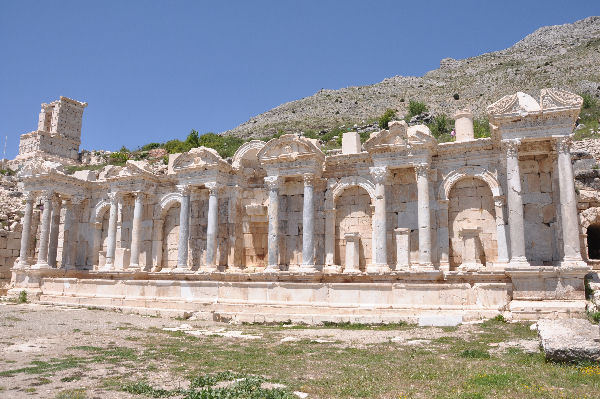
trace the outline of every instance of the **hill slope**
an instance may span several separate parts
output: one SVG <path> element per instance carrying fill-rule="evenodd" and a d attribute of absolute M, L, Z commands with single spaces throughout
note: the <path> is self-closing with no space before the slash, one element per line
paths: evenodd
<path fill-rule="evenodd" d="M 445 59 L 441 61 L 441 67 L 420 77 L 394 76 L 374 85 L 344 88 L 339 90 L 322 90 L 312 96 L 286 103 L 257 116 L 233 129 L 222 133 L 244 138 L 263 137 L 281 130 L 289 132 L 312 129 L 329 129 L 345 124 L 361 123 L 382 114 L 388 108 L 397 109 L 399 115 L 405 115 L 409 99 L 426 103 L 434 114 L 443 113 L 451 115 L 455 110 L 469 106 L 477 116 L 483 116 L 486 106 L 503 96 L 518 91 L 528 92 L 537 97 L 540 88 L 557 87 L 580 93 L 584 92 L 596 96 L 600 95 L 600 17 L 590 17 L 571 24 L 542 27 L 507 49 L 461 60 Z M 459 99 L 455 101 L 454 94 L 458 94 Z"/>

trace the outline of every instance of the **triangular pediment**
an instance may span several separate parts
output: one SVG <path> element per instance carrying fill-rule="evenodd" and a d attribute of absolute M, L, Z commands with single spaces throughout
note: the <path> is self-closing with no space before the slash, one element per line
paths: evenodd
<path fill-rule="evenodd" d="M 555 88 L 547 88 L 541 90 L 540 97 L 540 104 L 543 111 L 579 110 L 583 103 L 583 98 L 576 94 Z"/>
<path fill-rule="evenodd" d="M 317 145 L 315 140 L 292 134 L 287 134 L 269 141 L 258 153 L 258 157 L 261 162 L 272 161 L 288 161 L 303 158 L 309 158 L 314 157 L 324 159 L 324 154 Z"/>
<path fill-rule="evenodd" d="M 491 119 L 502 118 L 523 117 L 528 115 L 541 113 L 541 108 L 538 102 L 528 94 L 522 92 L 518 92 L 514 94 L 505 96 L 487 107 L 487 111 Z"/>
<path fill-rule="evenodd" d="M 186 170 L 196 170 L 215 169 L 228 168 L 229 164 L 220 157 L 216 150 L 205 147 L 192 148 L 189 152 L 180 154 L 173 162 L 172 167 L 174 172 Z"/>
<path fill-rule="evenodd" d="M 405 121 L 394 121 L 389 123 L 389 129 L 378 132 L 374 134 L 365 142 L 364 146 L 367 151 L 374 151 L 381 150 L 392 151 L 396 150 L 400 151 L 413 146 L 426 145 L 433 145 L 437 142 L 432 136 L 426 125 L 419 125 L 408 127 Z"/>

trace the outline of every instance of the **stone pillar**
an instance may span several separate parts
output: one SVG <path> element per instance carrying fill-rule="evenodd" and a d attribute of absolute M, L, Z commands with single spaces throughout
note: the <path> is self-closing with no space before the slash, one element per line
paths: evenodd
<path fill-rule="evenodd" d="M 20 250 L 20 254 L 18 266 L 22 268 L 29 266 L 28 257 L 28 253 L 29 245 L 31 234 L 31 224 L 32 220 L 33 206 L 34 196 L 32 192 L 25 192 L 25 208 L 23 220 L 23 226 L 21 240 Z"/>
<path fill-rule="evenodd" d="M 63 243 L 63 250 L 65 262 L 64 266 L 67 270 L 76 268 L 77 264 L 78 235 L 80 206 L 85 198 L 82 196 L 73 196 L 70 200 L 66 202 L 65 227 Z"/>
<path fill-rule="evenodd" d="M 418 200 L 418 216 L 419 238 L 419 263 L 421 268 L 433 268 L 431 248 L 431 234 L 429 188 L 429 173 L 430 169 L 428 164 L 415 165 L 415 171 L 417 180 Z"/>
<path fill-rule="evenodd" d="M 48 258 L 48 263 L 50 267 L 55 268 L 57 267 L 57 255 L 59 232 L 60 225 L 61 207 L 62 202 L 59 196 L 54 196 L 52 203 L 52 210 L 51 223 L 49 243 Z"/>
<path fill-rule="evenodd" d="M 205 185 L 209 191 L 208 215 L 207 226 L 207 235 L 206 265 L 203 269 L 207 271 L 217 271 L 216 259 L 218 226 L 218 195 L 219 187 L 217 183 L 209 183 Z"/>
<path fill-rule="evenodd" d="M 141 237 L 142 230 L 141 226 L 143 215 L 143 209 L 144 205 L 145 193 L 139 192 L 134 193 L 135 197 L 132 227 L 131 249 L 130 268 L 139 268 L 139 260 L 141 241 Z"/>
<path fill-rule="evenodd" d="M 360 246 L 360 233 L 346 233 L 344 237 L 346 245 L 345 248 L 345 258 L 344 273 L 360 273 Z"/>
<path fill-rule="evenodd" d="M 314 175 L 308 174 L 303 175 L 304 185 L 303 210 L 303 237 L 302 266 L 301 271 L 308 272 L 315 272 L 315 262 L 314 229 L 314 183 L 315 179 Z"/>
<path fill-rule="evenodd" d="M 107 237 L 107 245 L 106 258 L 105 264 L 103 270 L 112 270 L 114 266 L 115 255 L 116 247 L 116 240 L 118 212 L 119 205 L 120 199 L 120 193 L 114 192 L 110 192 L 108 196 L 110 203 L 109 217 L 109 221 Z"/>
<path fill-rule="evenodd" d="M 325 249 L 326 253 L 325 260 L 325 271 L 331 273 L 340 271 L 334 265 L 335 261 L 334 257 L 335 251 L 335 226 L 336 208 L 325 209 L 326 216 L 325 225 Z"/>
<path fill-rule="evenodd" d="M 579 221 L 577 209 L 577 199 L 574 187 L 574 177 L 570 154 L 571 137 L 561 137 L 556 139 L 556 150 L 558 155 L 557 164 L 559 185 L 561 220 L 564 256 L 561 266 L 574 266 L 572 265 L 584 266 L 585 264 L 582 259 L 580 245 Z"/>
<path fill-rule="evenodd" d="M 269 191 L 268 218 L 268 263 L 265 271 L 279 271 L 279 198 L 280 180 L 279 176 L 267 176 L 265 179 L 265 183 Z"/>
<path fill-rule="evenodd" d="M 410 228 L 396 228 L 394 231 L 396 246 L 396 270 L 405 270 L 409 269 L 410 265 Z"/>
<path fill-rule="evenodd" d="M 38 252 L 38 259 L 37 264 L 33 267 L 37 269 L 49 268 L 48 261 L 48 256 L 49 240 L 51 216 L 52 204 L 52 198 L 54 193 L 50 191 L 45 191 L 42 195 L 43 208 L 40 233 L 40 242 Z"/>
<path fill-rule="evenodd" d="M 482 266 L 480 259 L 480 254 L 478 242 L 479 236 L 481 229 L 477 227 L 466 227 L 468 228 L 463 228 L 459 231 L 459 235 L 463 240 L 462 262 L 459 268 L 460 270 L 469 271 L 478 271 Z"/>
<path fill-rule="evenodd" d="M 99 263 L 99 252 L 101 251 L 102 239 L 102 222 L 97 222 L 97 221 L 92 224 L 93 239 L 90 256 L 90 261 L 92 269 L 100 270 Z"/>
<path fill-rule="evenodd" d="M 438 227 L 437 231 L 439 247 L 439 257 L 440 269 L 448 271 L 449 269 L 449 229 L 448 222 L 449 224 L 448 209 L 448 199 L 439 199 L 438 202 Z"/>
<path fill-rule="evenodd" d="M 387 222 L 386 207 L 385 184 L 387 179 L 388 173 L 387 167 L 371 167 L 370 172 L 375 182 L 375 198 L 373 224 L 373 234 L 374 258 L 371 265 L 367 265 L 366 271 L 370 273 L 378 273 L 385 272 L 390 270 L 387 260 Z"/>
<path fill-rule="evenodd" d="M 189 230 L 190 206 L 190 185 L 179 185 L 178 189 L 182 196 L 181 200 L 180 213 L 179 239 L 178 244 L 178 251 L 177 270 L 183 270 L 188 269 L 188 252 Z"/>
<path fill-rule="evenodd" d="M 508 218 L 510 237 L 510 261 L 511 267 L 525 267 L 529 266 L 526 257 L 525 247 L 524 228 L 523 208 L 520 169 L 518 157 L 518 147 L 520 144 L 520 140 L 508 140 L 503 142 L 506 153 L 507 179 L 507 192 Z"/>
<path fill-rule="evenodd" d="M 507 243 L 506 230 L 506 226 L 504 210 L 504 206 L 505 198 L 502 196 L 495 196 L 494 199 L 495 208 L 495 212 L 497 240 L 497 248 L 498 254 L 496 263 L 505 264 L 509 262 L 508 247 Z"/>

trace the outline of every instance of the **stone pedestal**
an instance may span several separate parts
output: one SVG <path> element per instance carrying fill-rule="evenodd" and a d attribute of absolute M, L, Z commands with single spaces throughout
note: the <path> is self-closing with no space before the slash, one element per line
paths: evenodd
<path fill-rule="evenodd" d="M 396 228 L 394 232 L 396 247 L 396 270 L 408 270 L 410 267 L 410 228 Z"/>
<path fill-rule="evenodd" d="M 482 268 L 482 264 L 480 260 L 480 250 L 479 235 L 482 229 L 474 227 L 468 227 L 466 228 L 462 228 L 459 232 L 459 237 L 463 239 L 462 263 L 459 267 L 459 270 L 470 271 L 476 271 Z"/>
<path fill-rule="evenodd" d="M 347 233 L 344 235 L 345 241 L 345 258 L 344 273 L 360 273 L 360 233 Z"/>

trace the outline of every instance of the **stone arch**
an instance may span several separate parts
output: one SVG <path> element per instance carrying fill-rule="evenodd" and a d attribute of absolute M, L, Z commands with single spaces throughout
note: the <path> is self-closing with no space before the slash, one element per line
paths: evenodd
<path fill-rule="evenodd" d="M 97 266 L 99 267 L 103 265 L 105 261 L 105 248 L 108 235 L 108 219 L 110 207 L 110 202 L 102 199 L 94 208 L 90 216 L 90 224 L 94 233 L 90 252 L 92 255 L 91 262 L 93 267 Z"/>
<path fill-rule="evenodd" d="M 489 187 L 494 197 L 503 195 L 501 186 L 495 176 L 490 171 L 479 166 L 464 166 L 464 167 L 454 170 L 447 175 L 442 182 L 439 189 L 438 198 L 441 200 L 448 200 L 450 191 L 456 182 L 464 178 L 476 178 L 484 181 Z"/>
<path fill-rule="evenodd" d="M 366 190 L 369 195 L 371 199 L 371 203 L 374 204 L 375 197 L 375 186 L 373 182 L 368 179 L 362 177 L 356 176 L 349 176 L 343 178 L 332 186 L 326 191 L 326 204 L 326 209 L 335 209 L 335 201 L 338 196 L 345 190 L 351 187 L 357 186 L 361 187 Z"/>
<path fill-rule="evenodd" d="M 234 155 L 232 159 L 232 167 L 235 169 L 239 169 L 243 167 L 243 162 L 249 159 L 256 162 L 256 164 L 259 164 L 258 158 L 258 154 L 260 150 L 264 147 L 266 143 L 260 140 L 251 140 L 238 148 Z"/>
<path fill-rule="evenodd" d="M 179 193 L 175 192 L 173 193 L 169 193 L 163 196 L 158 203 L 155 212 L 155 219 L 163 219 L 166 213 L 173 204 L 178 203 L 180 204 L 183 196 Z"/>
<path fill-rule="evenodd" d="M 579 218 L 582 237 L 580 244 L 581 248 L 581 252 L 585 260 L 591 260 L 596 259 L 594 253 L 600 246 L 600 242 L 597 242 L 597 238 L 595 229 L 600 227 L 600 207 L 592 207 L 583 211 L 579 214 Z"/>
<path fill-rule="evenodd" d="M 462 265 L 466 265 L 470 268 L 477 265 L 482 266 L 496 262 L 498 258 L 498 247 L 495 203 L 494 202 L 494 193 L 488 182 L 479 176 L 467 176 L 463 175 L 453 183 L 447 195 L 448 201 L 449 260 L 450 267 L 455 268 Z M 466 233 L 470 230 L 470 236 L 475 238 L 467 239 Z M 472 257 L 475 252 L 479 256 Z"/>
<path fill-rule="evenodd" d="M 95 206 L 90 218 L 90 223 L 93 223 L 92 224 L 101 222 L 101 221 L 105 214 L 110 208 L 110 204 L 107 200 L 102 200 Z"/>

